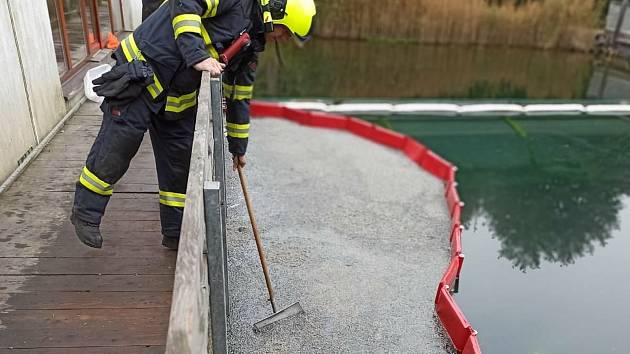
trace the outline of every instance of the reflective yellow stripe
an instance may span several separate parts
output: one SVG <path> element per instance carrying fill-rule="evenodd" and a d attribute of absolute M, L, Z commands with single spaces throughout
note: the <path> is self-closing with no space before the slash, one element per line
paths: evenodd
<path fill-rule="evenodd" d="M 251 99 L 253 96 L 253 85 L 230 85 L 223 82 L 223 96 L 227 98 L 231 98 L 235 100 L 240 100 Z"/>
<path fill-rule="evenodd" d="M 209 53 L 211 56 L 213 58 L 218 60 L 219 59 L 219 55 L 214 46 L 210 45 L 208 48 Z"/>
<path fill-rule="evenodd" d="M 145 61 L 145 59 L 141 52 L 136 44 L 133 34 L 133 33 L 128 36 L 129 42 L 130 46 L 131 44 L 131 49 L 133 53 L 134 58 L 136 58 L 140 60 Z"/>
<path fill-rule="evenodd" d="M 234 90 L 234 86 L 224 83 L 223 84 L 223 97 L 230 97 L 232 94 Z"/>
<path fill-rule="evenodd" d="M 229 137 L 244 138 L 248 138 L 249 134 L 250 124 L 239 124 L 227 122 L 227 133 Z"/>
<path fill-rule="evenodd" d="M 160 204 L 173 207 L 179 207 L 184 208 L 185 206 L 185 202 L 180 202 L 164 200 L 160 199 Z"/>
<path fill-rule="evenodd" d="M 130 62 L 135 59 L 140 59 L 138 60 L 146 61 L 136 44 L 133 34 L 131 34 L 121 42 L 121 46 L 126 59 Z"/>
<path fill-rule="evenodd" d="M 243 124 L 229 123 L 228 121 L 227 126 L 227 128 L 242 130 L 247 130 L 250 128 L 250 124 Z"/>
<path fill-rule="evenodd" d="M 212 43 L 212 41 L 209 35 L 209 34 L 205 28 L 205 26 L 201 26 L 201 34 L 203 38 L 209 53 L 214 59 L 218 59 L 219 57 L 218 53 L 214 47 Z"/>
<path fill-rule="evenodd" d="M 249 133 L 239 133 L 228 131 L 227 133 L 228 137 L 241 138 L 247 138 L 249 137 Z"/>
<path fill-rule="evenodd" d="M 170 192 L 163 191 L 159 190 L 159 198 L 160 198 L 159 202 L 164 205 L 175 207 L 185 207 L 185 202 L 186 196 L 185 194 Z"/>
<path fill-rule="evenodd" d="M 201 30 L 200 27 L 195 26 L 191 25 L 184 25 L 186 26 L 181 26 L 176 29 L 174 34 L 176 39 L 182 33 L 192 33 L 201 34 Z"/>
<path fill-rule="evenodd" d="M 121 42 L 121 46 L 124 54 L 127 60 L 127 61 L 131 62 L 134 58 L 131 54 L 131 52 L 128 46 L 128 39 L 123 39 Z"/>
<path fill-rule="evenodd" d="M 177 24 L 183 21 L 193 21 L 198 23 L 201 24 L 201 18 L 199 15 L 195 14 L 182 14 L 175 17 L 172 22 L 173 27 L 175 28 Z"/>
<path fill-rule="evenodd" d="M 148 86 L 147 85 L 147 89 L 151 95 L 154 99 L 158 97 L 164 90 L 157 76 L 154 73 L 153 80 L 154 78 L 154 83 Z"/>
<path fill-rule="evenodd" d="M 203 16 L 203 18 L 213 17 L 217 15 L 216 14 L 218 8 L 219 0 L 206 0 L 206 3 L 207 9 Z"/>
<path fill-rule="evenodd" d="M 185 199 L 186 198 L 186 194 L 171 192 L 164 191 L 160 190 L 159 193 L 160 196 L 172 197 Z"/>
<path fill-rule="evenodd" d="M 251 92 L 253 91 L 253 85 L 246 85 L 248 86 L 242 85 L 235 85 L 234 87 L 236 91 Z"/>
<path fill-rule="evenodd" d="M 93 192 L 105 196 L 111 196 L 113 193 L 113 186 L 103 181 L 85 167 L 84 167 L 80 176 L 79 180 L 81 184 Z"/>
<path fill-rule="evenodd" d="M 83 173 L 84 173 L 93 180 L 97 183 L 102 187 L 104 188 L 108 188 L 112 186 L 106 182 L 105 182 L 100 179 L 90 171 L 89 171 L 87 167 L 85 166 L 83 169 Z"/>
<path fill-rule="evenodd" d="M 179 207 L 183 208 L 185 207 L 185 203 L 183 202 L 179 202 L 163 200 L 161 198 L 160 203 L 161 204 L 173 207 Z"/>
<path fill-rule="evenodd" d="M 105 196 L 110 196 L 113 194 L 113 190 L 104 191 L 95 186 L 89 181 L 85 179 L 83 175 L 81 175 L 79 180 L 82 185 L 90 190 L 95 193 Z"/>
<path fill-rule="evenodd" d="M 212 41 L 209 35 L 209 34 L 205 28 L 205 26 L 202 26 L 201 29 L 201 34 L 204 40 L 205 45 L 208 46 L 212 44 Z"/>
<path fill-rule="evenodd" d="M 135 59 L 143 61 L 146 61 L 145 57 L 143 56 L 136 43 L 134 38 L 133 33 L 126 38 L 121 42 L 121 46 L 126 59 L 130 62 Z M 158 78 L 155 73 L 153 76 L 154 83 L 146 87 L 153 99 L 155 99 L 164 91 L 163 87 Z"/>
<path fill-rule="evenodd" d="M 194 33 L 201 34 L 202 25 L 200 16 L 195 14 L 184 14 L 176 16 L 173 20 L 172 24 L 174 31 L 174 35 L 176 39 L 181 33 L 188 32 Z"/>
<path fill-rule="evenodd" d="M 252 99 L 253 95 L 251 92 L 247 93 L 241 93 L 238 91 L 234 94 L 233 99 L 236 100 L 241 100 Z"/>
<path fill-rule="evenodd" d="M 197 103 L 197 91 L 195 90 L 194 92 L 177 97 L 171 96 L 167 96 L 167 101 L 165 111 L 178 113 L 195 106 Z"/>

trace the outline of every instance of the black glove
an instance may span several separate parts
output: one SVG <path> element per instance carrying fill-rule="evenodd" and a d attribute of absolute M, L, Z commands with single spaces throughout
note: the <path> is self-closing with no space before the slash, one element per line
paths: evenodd
<path fill-rule="evenodd" d="M 116 66 L 110 71 L 104 74 L 91 82 L 95 85 L 94 91 L 97 95 L 109 98 L 119 99 L 123 100 L 137 97 L 143 91 L 141 90 L 153 82 L 153 72 L 151 68 L 146 62 L 135 60 L 134 61 Z"/>

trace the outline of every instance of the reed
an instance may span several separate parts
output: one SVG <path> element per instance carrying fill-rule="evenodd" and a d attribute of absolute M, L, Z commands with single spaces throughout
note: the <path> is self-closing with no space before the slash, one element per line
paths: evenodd
<path fill-rule="evenodd" d="M 578 50 L 586 50 L 590 48 L 593 36 L 601 21 L 601 16 L 609 0 L 541 0 L 519 1 L 520 5 L 516 5 L 514 0 L 504 0 L 500 2 L 490 2 L 486 0 L 395 0 L 379 1 L 357 0 L 318 0 L 319 11 L 316 29 L 318 36 L 326 38 L 399 40 L 438 44 L 461 44 L 496 45 L 543 48 L 548 49 L 556 48 Z"/>

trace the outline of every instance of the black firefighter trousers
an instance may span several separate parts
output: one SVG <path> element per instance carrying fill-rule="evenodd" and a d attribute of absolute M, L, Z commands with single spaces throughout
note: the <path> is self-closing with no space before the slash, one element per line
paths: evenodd
<path fill-rule="evenodd" d="M 180 233 L 196 116 L 197 106 L 189 108 L 180 114 L 180 120 L 165 120 L 161 114 L 153 114 L 141 96 L 127 105 L 119 107 L 109 104 L 107 98 L 102 105 L 103 121 L 99 132 L 87 158 L 86 164 L 77 183 L 73 208 L 73 212 L 79 219 L 99 225 L 115 185 L 128 169 L 130 162 L 137 152 L 146 131 L 149 130 L 155 158 L 159 185 L 160 214 L 162 233 L 165 237 L 178 238 Z"/>

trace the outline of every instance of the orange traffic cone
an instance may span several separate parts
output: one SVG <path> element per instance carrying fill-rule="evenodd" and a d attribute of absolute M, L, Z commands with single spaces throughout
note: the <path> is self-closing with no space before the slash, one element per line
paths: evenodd
<path fill-rule="evenodd" d="M 109 32 L 107 41 L 106 46 L 106 48 L 114 50 L 115 49 L 119 46 L 119 41 L 117 37 L 111 32 Z"/>

